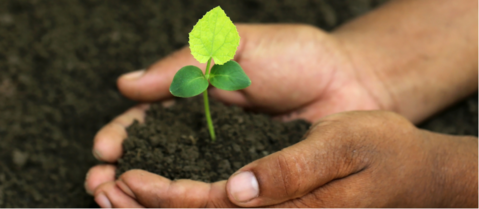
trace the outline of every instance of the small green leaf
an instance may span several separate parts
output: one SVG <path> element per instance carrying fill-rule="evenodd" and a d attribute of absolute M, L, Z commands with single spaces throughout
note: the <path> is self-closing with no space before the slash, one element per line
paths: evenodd
<path fill-rule="evenodd" d="M 176 73 L 170 86 L 170 91 L 174 96 L 181 97 L 190 97 L 195 96 L 201 93 L 206 90 L 209 84 L 204 76 L 202 71 L 198 67 L 194 66 L 185 66 Z"/>
<path fill-rule="evenodd" d="M 192 55 L 201 63 L 205 63 L 212 57 L 215 63 L 221 65 L 233 58 L 239 45 L 240 38 L 236 28 L 230 19 L 221 8 L 218 6 L 205 14 L 197 23 L 189 34 L 189 43 Z"/>
<path fill-rule="evenodd" d="M 238 90 L 243 89 L 251 85 L 251 81 L 237 62 L 231 60 L 227 62 L 223 65 L 214 65 L 211 70 L 211 74 L 209 76 L 209 80 L 211 84 L 217 88 L 230 91 Z"/>

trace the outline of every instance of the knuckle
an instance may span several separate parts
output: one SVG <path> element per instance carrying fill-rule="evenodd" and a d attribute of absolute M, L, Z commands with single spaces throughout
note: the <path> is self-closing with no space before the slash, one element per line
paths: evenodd
<path fill-rule="evenodd" d="M 404 127 L 413 127 L 414 125 L 404 117 L 394 112 L 388 111 L 378 110 L 373 111 L 354 111 L 336 114 L 325 117 L 322 122 L 317 125 L 322 125 L 327 124 L 335 126 L 335 130 L 340 130 L 343 132 L 360 132 L 369 131 L 373 129 L 377 129 L 386 125 L 392 125 Z"/>
<path fill-rule="evenodd" d="M 176 197 L 182 197 L 177 194 L 179 193 L 178 189 L 175 185 L 177 181 L 169 181 L 164 190 L 167 192 L 163 193 L 155 193 L 154 201 L 156 205 L 163 208 L 167 208 L 180 207 L 180 206 L 174 204 L 178 203 L 175 198 Z"/>
<path fill-rule="evenodd" d="M 411 122 L 401 115 L 398 114 L 398 113 L 387 111 L 383 111 L 384 115 L 385 113 L 385 118 L 395 122 L 397 124 L 404 126 L 412 127 L 414 126 Z"/>
<path fill-rule="evenodd" d="M 372 133 L 376 133 L 380 135 L 386 134 L 390 132 L 405 132 L 403 131 L 409 132 L 415 130 L 415 126 L 408 120 L 404 117 L 394 112 L 388 111 L 374 111 L 371 115 L 365 130 Z M 383 130 L 383 132 L 379 132 L 376 130 Z"/>
<path fill-rule="evenodd" d="M 289 197 L 294 196 L 297 194 L 301 185 L 301 175 L 293 168 L 301 167 L 302 162 L 300 161 L 294 162 L 295 158 L 287 154 L 283 151 L 279 151 L 276 159 L 276 163 L 277 169 L 274 169 L 279 171 L 277 175 L 281 178 L 278 178 L 280 187 L 282 187 L 284 194 Z"/>
<path fill-rule="evenodd" d="M 357 112 L 342 113 L 329 116 L 326 120 L 320 124 L 314 129 L 318 130 L 311 134 L 310 140 L 320 141 L 328 154 L 319 156 L 318 155 L 319 161 L 335 161 L 337 164 L 335 170 L 342 174 L 348 171 L 361 169 L 368 162 L 370 150 L 374 149 L 374 145 L 371 140 L 372 136 L 370 135 L 377 133 L 374 131 L 369 131 L 368 124 L 372 124 L 370 122 L 366 122 L 371 115 L 370 113 L 362 112 L 357 111 Z"/>

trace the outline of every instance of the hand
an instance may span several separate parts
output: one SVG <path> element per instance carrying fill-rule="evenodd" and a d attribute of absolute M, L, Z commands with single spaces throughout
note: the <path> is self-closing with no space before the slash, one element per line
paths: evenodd
<path fill-rule="evenodd" d="M 111 181 L 98 186 L 94 192 L 100 206 L 129 207 L 257 207 L 265 206 L 284 207 L 477 207 L 477 137 L 456 137 L 433 133 L 418 129 L 403 117 L 391 112 L 375 111 L 373 112 L 351 112 L 336 114 L 321 119 L 309 130 L 304 141 L 246 165 L 230 177 L 228 181 L 220 181 L 211 184 L 188 180 L 171 181 L 160 176 L 141 170 L 132 170 L 125 173 L 117 180 L 113 182 L 113 172 L 109 177 Z M 93 169 L 89 172 L 100 172 L 101 168 Z"/>
<path fill-rule="evenodd" d="M 342 111 L 361 109 L 378 109 L 382 107 L 367 89 L 362 86 L 363 81 L 371 85 L 377 82 L 364 80 L 375 77 L 364 72 L 361 80 L 349 60 L 349 56 L 343 51 L 340 43 L 331 36 L 316 28 L 303 25 L 238 25 L 238 30 L 242 39 L 235 58 L 241 65 L 253 82 L 251 86 L 241 91 L 230 92 L 217 89 L 210 89 L 210 95 L 224 102 L 249 108 L 253 108 L 277 114 L 284 119 L 302 118 L 313 122 L 322 116 Z M 196 65 L 203 69 L 205 65 L 199 64 L 192 56 L 188 48 L 184 48 L 150 67 L 147 71 L 139 71 L 122 76 L 118 81 L 118 85 L 123 94 L 133 99 L 147 102 L 151 101 L 164 100 L 171 97 L 168 89 L 173 77 L 177 70 L 186 65 Z M 126 138 L 125 128 L 136 118 L 142 121 L 146 105 L 132 109 L 105 126 L 95 137 L 94 154 L 97 159 L 108 162 L 115 162 L 122 154 L 121 142 Z M 113 181 L 114 166 L 110 165 L 101 165 L 93 168 L 87 182 L 87 191 L 93 192 L 97 186 L 103 183 Z"/>
<path fill-rule="evenodd" d="M 236 60 L 239 61 L 253 81 L 253 85 L 244 91 L 239 92 L 226 92 L 212 89 L 210 93 L 225 102 L 264 110 L 290 118 L 302 118 L 313 121 L 323 116 L 344 110 L 385 109 L 394 111 L 417 123 L 450 104 L 477 90 L 477 38 L 477 23 L 473 20 L 477 13 L 477 1 L 464 1 L 460 3 L 448 1 L 394 1 L 381 8 L 343 26 L 331 35 L 307 26 L 238 26 L 242 39 Z M 168 87 L 175 72 L 184 65 L 196 63 L 189 53 L 188 49 L 184 49 L 154 65 L 147 71 L 136 72 L 122 77 L 118 82 L 120 90 L 131 98 L 144 101 L 162 100 L 169 97 Z M 99 159 L 113 163 L 121 154 L 121 142 L 126 135 L 123 122 L 116 125 L 108 125 L 97 134 L 94 151 Z M 114 186 L 114 167 L 107 165 L 92 168 L 86 184 L 87 190 L 98 191 L 108 185 L 120 194 L 119 186 Z M 450 173 L 457 170 L 467 172 L 477 167 L 477 161 L 472 169 L 462 169 L 438 171 L 444 189 L 448 186 L 444 182 L 458 177 Z M 465 158 L 462 153 L 451 154 L 441 159 L 464 157 L 464 163 L 470 159 L 477 159 L 477 150 L 473 150 L 471 156 Z M 463 198 L 477 193 L 477 180 L 474 190 L 464 190 Z M 461 202 L 459 194 L 448 203 Z M 447 188 L 447 192 L 457 192 L 458 188 Z M 143 109 L 131 110 L 142 114 Z M 97 199 L 104 199 L 105 196 L 97 195 Z M 450 150 L 439 149 L 446 153 L 451 152 L 449 145 Z M 210 188 L 222 187 L 220 183 Z M 207 196 L 214 199 L 219 194 Z M 445 154 L 437 154 L 438 159 Z M 461 73 L 457 73 L 456 69 L 461 69 Z M 456 165 L 465 165 L 458 161 Z M 477 205 L 477 196 L 473 205 Z M 126 198 L 125 202 L 133 203 Z M 110 202 L 118 204 L 118 200 Z"/>
<path fill-rule="evenodd" d="M 214 88 L 210 89 L 210 95 L 221 101 L 278 115 L 288 119 L 302 118 L 310 121 L 314 121 L 326 115 L 349 110 L 364 110 L 383 109 L 387 108 L 381 102 L 385 95 L 373 72 L 368 71 L 367 67 L 353 66 L 349 59 L 350 55 L 345 52 L 341 43 L 332 36 L 314 27 L 303 25 L 237 25 L 241 39 L 235 60 L 241 65 L 246 73 L 252 79 L 252 85 L 242 91 L 225 91 Z M 182 67 L 188 65 L 195 65 L 204 70 L 205 65 L 197 62 L 190 53 L 190 48 L 186 47 L 153 65 L 148 70 L 134 72 L 121 77 L 118 81 L 118 87 L 124 95 L 132 99 L 145 102 L 164 100 L 171 97 L 168 89 L 176 72 Z M 362 84 L 368 82 L 368 89 Z"/>

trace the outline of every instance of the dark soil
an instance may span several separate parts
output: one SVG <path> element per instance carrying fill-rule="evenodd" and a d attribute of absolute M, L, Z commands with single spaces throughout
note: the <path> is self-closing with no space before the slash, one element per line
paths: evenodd
<path fill-rule="evenodd" d="M 77 0 L 60 1 L 40 0 L 0 0 L 0 207 L 95 207 L 93 198 L 87 195 L 83 188 L 85 175 L 89 168 L 97 163 L 91 154 L 92 140 L 97 130 L 114 117 L 134 104 L 121 96 L 116 88 L 116 78 L 126 72 L 146 67 L 162 57 L 187 44 L 188 33 L 199 18 L 211 8 L 220 4 L 234 22 L 277 23 L 304 23 L 314 25 L 326 30 L 330 30 L 380 4 L 384 0 L 301 0 L 285 0 L 271 1 L 251 0 L 235 1 L 225 0 L 177 1 L 165 0 L 119 1 Z M 420 127 L 443 133 L 477 136 L 477 92 L 451 108 L 433 117 Z M 231 159 L 230 164 L 233 171 L 234 163 Z"/>
<path fill-rule="evenodd" d="M 136 123 L 127 129 L 129 136 L 123 144 L 125 154 L 118 162 L 117 175 L 134 168 L 150 171 L 171 179 L 178 179 L 183 178 L 212 182 L 226 179 L 237 170 L 248 163 L 299 142 L 310 126 L 306 121 L 299 120 L 286 123 L 272 120 L 270 116 L 262 114 L 247 113 L 238 107 L 228 107 L 214 100 L 210 101 L 211 114 L 217 137 L 216 141 L 212 142 L 207 128 L 202 97 L 195 97 L 190 99 L 177 100 L 176 104 L 168 108 L 164 108 L 160 105 L 156 104 L 149 110 L 144 124 Z"/>

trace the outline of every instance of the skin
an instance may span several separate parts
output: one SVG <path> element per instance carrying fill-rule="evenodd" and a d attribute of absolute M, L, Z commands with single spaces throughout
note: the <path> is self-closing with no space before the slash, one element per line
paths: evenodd
<path fill-rule="evenodd" d="M 452 1 L 444 0 L 431 0 L 413 1 L 405 0 L 392 2 L 343 26 L 329 34 L 311 26 L 299 25 L 237 25 L 242 40 L 235 60 L 239 62 L 253 82 L 246 90 L 232 92 L 210 89 L 210 95 L 227 103 L 268 112 L 286 120 L 300 118 L 315 122 L 304 141 L 244 166 L 228 180 L 210 184 L 188 180 L 171 181 L 160 176 L 139 170 L 127 171 L 118 180 L 114 178 L 114 166 L 109 164 L 99 165 L 90 169 L 85 184 L 86 189 L 102 207 L 257 207 L 262 206 L 295 207 L 478 207 L 477 138 L 442 135 L 414 128 L 413 123 L 418 123 L 434 113 L 476 91 L 477 85 L 477 1 L 471 0 Z M 152 65 L 147 71 L 129 73 L 118 80 L 119 89 L 128 97 L 145 102 L 163 100 L 165 105 L 170 105 L 168 88 L 176 71 L 185 65 L 205 66 L 196 62 L 187 47 Z M 125 129 L 134 119 L 143 120 L 147 105 L 140 105 L 129 110 L 101 129 L 95 137 L 94 155 L 104 162 L 114 162 L 122 155 L 121 143 L 127 135 Z M 235 176 L 249 171 L 258 179 L 259 195 L 242 203 L 232 194 Z M 389 110 L 397 113 L 382 111 L 341 112 L 353 110 L 377 110 Z"/>

